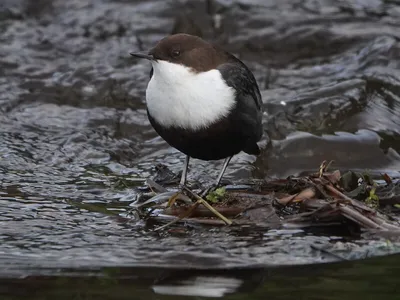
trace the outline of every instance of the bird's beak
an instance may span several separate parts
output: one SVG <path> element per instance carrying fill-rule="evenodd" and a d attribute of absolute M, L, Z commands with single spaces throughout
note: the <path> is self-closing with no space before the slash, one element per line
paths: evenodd
<path fill-rule="evenodd" d="M 154 60 L 154 59 L 153 55 L 142 53 L 130 53 L 131 56 L 138 58 L 150 60 Z"/>

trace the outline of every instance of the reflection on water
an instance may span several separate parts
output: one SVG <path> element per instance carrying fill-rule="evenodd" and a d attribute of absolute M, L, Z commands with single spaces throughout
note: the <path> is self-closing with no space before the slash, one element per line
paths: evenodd
<path fill-rule="evenodd" d="M 0 275 L 17 278 L 29 275 L 52 275 L 62 268 L 98 268 L 102 266 L 233 268 L 276 265 L 294 265 L 338 260 L 330 252 L 352 259 L 398 252 L 398 243 L 389 244 L 378 236 L 368 240 L 336 237 L 328 232 L 325 236 L 311 232 L 257 228 L 176 228 L 157 234 L 127 213 L 144 179 L 155 174 L 154 164 L 163 163 L 176 172 L 180 171 L 184 156 L 169 147 L 155 134 L 146 117 L 144 93 L 149 71 L 149 63 L 133 61 L 128 54 L 134 50 L 146 50 L 158 40 L 172 31 L 194 32 L 218 43 L 244 60 L 253 71 L 260 85 L 265 107 L 265 149 L 259 158 L 241 154 L 233 159 L 226 178 L 232 180 L 252 177 L 285 176 L 317 169 L 321 161 L 334 159 L 337 169 L 368 169 L 374 175 L 384 171 L 399 177 L 400 125 L 400 66 L 399 5 L 393 1 L 371 1 L 352 3 L 323 1 L 203 1 L 41 0 L 5 0 L 0 5 L 0 232 Z M 279 299 L 290 299 L 300 286 L 317 299 L 333 299 L 334 292 L 321 297 L 322 286 L 347 290 L 339 296 L 345 300 L 361 283 L 354 280 L 368 276 L 355 268 L 349 277 L 317 276 L 314 267 L 292 268 L 314 277 L 314 282 L 290 272 L 276 280 L 264 280 L 271 271 L 262 271 L 264 291 Z M 250 278 L 232 277 L 230 272 L 210 279 L 202 275 L 183 278 L 180 282 L 180 293 L 196 295 L 199 284 L 212 295 L 221 295 L 246 284 Z M 92 291 L 99 282 L 63 277 L 59 281 L 49 277 L 30 277 L 23 282 L 28 292 L 30 285 L 57 286 L 59 293 L 69 292 L 68 285 L 78 283 Z M 192 160 L 189 180 L 207 182 L 216 177 L 221 163 Z M 169 294 L 176 283 L 159 281 L 144 285 L 122 286 L 129 293 L 149 295 L 147 286 L 152 286 L 155 292 Z M 389 272 L 372 263 L 368 268 Z M 377 285 L 368 285 L 366 290 L 379 291 Z M 343 278 L 357 283 L 346 286 Z M 328 251 L 318 252 L 313 244 Z M 253 300 L 262 296 L 252 291 Z M 141 272 L 135 280 L 148 276 Z M 107 294 L 115 285 L 101 291 Z M 335 273 L 334 266 L 325 269 Z"/>
<path fill-rule="evenodd" d="M 5 299 L 74 299 L 113 299 L 117 300 L 128 299 L 197 299 L 202 298 L 227 299 L 280 299 L 284 300 L 305 299 L 332 300 L 340 299 L 347 300 L 378 299 L 398 299 L 397 287 L 400 270 L 398 265 L 399 255 L 388 256 L 365 260 L 327 264 L 292 266 L 276 268 L 266 268 L 256 267 L 228 269 L 212 269 L 204 270 L 172 268 L 168 269 L 158 268 L 135 268 L 123 267 L 119 268 L 87 269 L 75 270 L 61 269 L 56 273 L 49 270 L 49 275 L 43 270 L 42 276 L 32 276 L 20 278 L 5 278 L 0 281 L 0 294 Z"/>
<path fill-rule="evenodd" d="M 158 283 L 152 286 L 152 290 L 157 294 L 168 295 L 201 296 L 206 297 L 222 297 L 227 294 L 234 293 L 238 287 L 242 284 L 242 280 L 237 279 L 232 277 L 212 276 L 208 277 L 204 276 L 197 276 L 189 275 L 188 279 L 176 282 L 175 285 L 169 284 L 162 284 Z"/>

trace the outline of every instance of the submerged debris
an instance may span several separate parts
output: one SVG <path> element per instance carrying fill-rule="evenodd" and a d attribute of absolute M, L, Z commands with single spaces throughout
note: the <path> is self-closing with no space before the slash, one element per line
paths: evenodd
<path fill-rule="evenodd" d="M 349 171 L 343 174 L 338 170 L 331 172 L 326 171 L 330 164 L 323 162 L 317 173 L 299 177 L 292 176 L 287 178 L 258 182 L 242 186 L 228 186 L 218 189 L 202 200 L 195 192 L 186 187 L 172 193 L 153 181 L 148 181 L 148 185 L 155 195 L 151 198 L 135 204 L 135 208 L 141 217 L 159 223 L 167 223 L 157 229 L 164 228 L 179 222 L 193 223 L 216 226 L 221 225 L 254 225 L 272 227 L 293 227 L 348 226 L 359 230 L 364 229 L 396 232 L 400 235 L 400 224 L 395 218 L 394 212 L 386 207 L 391 206 L 395 211 L 400 203 L 400 180 L 396 181 L 384 173 L 381 180 L 374 180 L 367 174 L 361 174 Z"/>

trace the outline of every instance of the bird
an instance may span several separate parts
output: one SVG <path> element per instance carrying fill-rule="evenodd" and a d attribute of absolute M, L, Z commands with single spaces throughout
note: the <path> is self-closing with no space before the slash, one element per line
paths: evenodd
<path fill-rule="evenodd" d="M 181 33 L 165 36 L 148 52 L 130 53 L 133 57 L 147 60 L 151 62 L 150 78 L 146 90 L 146 99 L 147 115 L 150 123 L 159 136 L 171 146 L 184 154 L 185 158 L 179 185 L 185 186 L 186 182 L 190 158 L 208 161 L 225 159 L 222 168 L 212 187 L 218 187 L 232 157 L 242 151 L 252 155 L 259 155 L 261 151 L 258 143 L 263 136 L 262 115 L 262 99 L 257 82 L 253 74 L 245 64 L 231 53 L 197 36 Z"/>

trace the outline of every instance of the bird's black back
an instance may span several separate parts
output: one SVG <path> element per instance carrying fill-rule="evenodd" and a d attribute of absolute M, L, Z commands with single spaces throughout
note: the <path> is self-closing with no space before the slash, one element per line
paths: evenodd
<path fill-rule="evenodd" d="M 255 77 L 245 64 L 230 53 L 225 53 L 229 58 L 228 62 L 221 65 L 217 68 L 220 72 L 227 85 L 235 89 L 237 102 L 236 107 L 231 116 L 234 124 L 238 124 L 237 130 L 239 134 L 248 139 L 248 143 L 243 150 L 244 151 L 250 154 L 259 154 L 260 150 L 256 143 L 260 140 L 263 134 L 262 121 L 262 98 Z"/>

